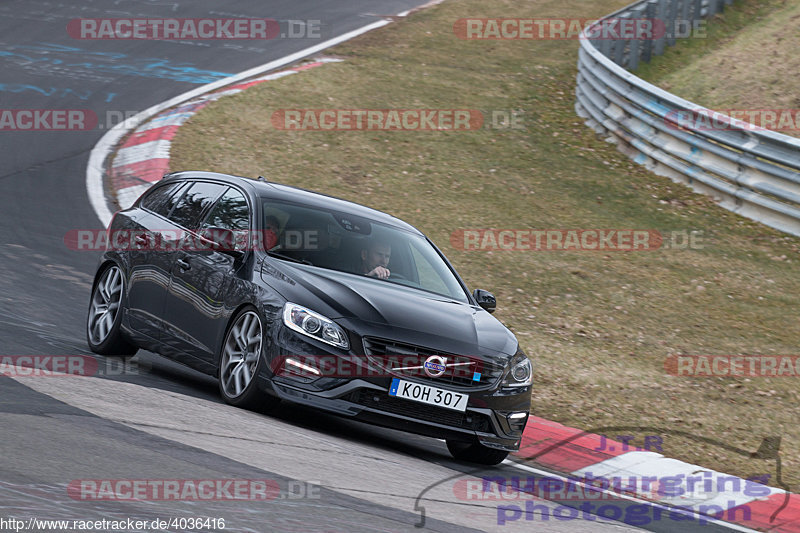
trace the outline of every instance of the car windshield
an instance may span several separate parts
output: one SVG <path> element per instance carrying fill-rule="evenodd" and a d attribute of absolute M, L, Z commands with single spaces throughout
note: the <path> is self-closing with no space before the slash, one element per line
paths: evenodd
<path fill-rule="evenodd" d="M 263 199 L 263 211 L 262 228 L 267 236 L 265 240 L 268 253 L 274 257 L 327 269 L 362 275 L 379 283 L 393 283 L 422 290 L 463 302 L 468 302 L 464 289 L 447 264 L 432 245 L 422 236 L 375 221 L 347 213 L 267 199 Z"/>

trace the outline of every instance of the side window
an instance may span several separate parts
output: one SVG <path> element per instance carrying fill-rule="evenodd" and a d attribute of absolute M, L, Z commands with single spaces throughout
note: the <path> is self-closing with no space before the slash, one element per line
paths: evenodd
<path fill-rule="evenodd" d="M 202 225 L 201 229 L 212 227 L 228 229 L 235 231 L 235 247 L 238 251 L 247 249 L 249 242 L 248 238 L 250 226 L 250 213 L 246 199 L 242 193 L 231 187 L 225 193 L 216 203 Z"/>
<path fill-rule="evenodd" d="M 248 204 L 243 194 L 234 188 L 229 188 L 221 198 L 216 203 L 203 224 L 201 228 L 216 227 L 234 230 L 250 230 L 250 221 Z"/>
<path fill-rule="evenodd" d="M 184 182 L 177 187 L 171 195 L 165 199 L 165 201 L 153 209 L 154 212 L 166 218 L 187 189 L 190 185 L 190 183 Z"/>
<path fill-rule="evenodd" d="M 199 221 L 201 215 L 219 196 L 227 187 L 219 184 L 204 182 L 195 182 L 190 187 L 182 196 L 169 215 L 170 220 L 188 229 L 195 229 Z"/>
<path fill-rule="evenodd" d="M 179 182 L 169 184 L 160 186 L 153 189 L 144 197 L 140 203 L 140 207 L 147 210 L 161 214 L 160 209 L 166 204 L 169 199 L 177 190 L 182 183 Z"/>

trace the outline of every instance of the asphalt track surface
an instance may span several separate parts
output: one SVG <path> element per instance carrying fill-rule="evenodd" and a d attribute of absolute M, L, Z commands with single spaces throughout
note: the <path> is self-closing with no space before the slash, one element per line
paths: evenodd
<path fill-rule="evenodd" d="M 595 520 L 544 521 L 531 516 L 498 526 L 497 503 L 466 502 L 454 496 L 453 486 L 458 474 L 480 475 L 472 466 L 453 461 L 440 441 L 362 425 L 291 406 L 269 414 L 239 410 L 220 403 L 215 381 L 150 353 L 142 352 L 125 368 L 100 360 L 98 377 L 0 377 L 0 517 L 83 520 L 198 517 L 225 518 L 227 531 L 412 531 L 420 521 L 418 502 L 425 508 L 424 528 L 439 531 L 499 530 L 594 531 L 633 531 L 626 525 Z M 122 118 L 204 84 L 287 55 L 422 3 L 418 0 L 282 1 L 269 3 L 246 0 L 224 2 L 152 0 L 58 1 L 20 0 L 0 3 L 0 109 L 90 109 L 99 117 L 99 126 L 89 131 L 0 131 L 0 355 L 90 355 L 84 338 L 85 316 L 98 253 L 69 250 L 63 238 L 70 229 L 98 229 L 99 222 L 87 199 L 84 179 L 89 152 L 105 131 Z M 319 37 L 280 38 L 264 41 L 202 41 L 76 40 L 67 35 L 67 22 L 77 18 L 163 17 L 206 18 L 264 17 L 279 20 L 283 31 L 291 20 L 321 21 Z M 82 501 L 69 497 L 67 486 L 80 479 L 254 479 L 275 481 L 281 494 L 272 501 L 154 502 Z M 491 470 L 490 475 L 520 476 L 520 472 L 507 465 Z M 654 524 L 647 529 L 671 531 L 676 524 Z"/>

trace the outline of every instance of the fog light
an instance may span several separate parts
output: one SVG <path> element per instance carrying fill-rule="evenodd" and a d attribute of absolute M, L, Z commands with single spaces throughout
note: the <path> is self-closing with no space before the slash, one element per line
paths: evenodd
<path fill-rule="evenodd" d="M 527 412 L 513 412 L 506 415 L 507 420 L 510 428 L 515 431 L 521 431 L 524 427 L 526 423 L 529 413 Z"/>
<path fill-rule="evenodd" d="M 322 376 L 321 372 L 317 369 L 313 367 L 307 365 L 295 359 L 291 358 L 285 358 L 285 364 L 287 371 L 291 372 L 299 370 L 301 375 L 304 373 L 308 373 L 317 376 Z"/>

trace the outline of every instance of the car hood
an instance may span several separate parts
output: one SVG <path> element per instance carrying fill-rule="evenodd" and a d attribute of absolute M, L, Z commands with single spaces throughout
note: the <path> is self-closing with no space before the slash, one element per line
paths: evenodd
<path fill-rule="evenodd" d="M 506 327 L 482 308 L 434 294 L 389 282 L 352 274 L 304 265 L 270 261 L 262 269 L 262 279 L 280 292 L 286 299 L 307 307 L 333 319 L 362 336 L 373 336 L 407 342 L 447 352 L 474 355 L 486 354 L 487 351 L 513 355 L 517 348 L 516 338 Z"/>

